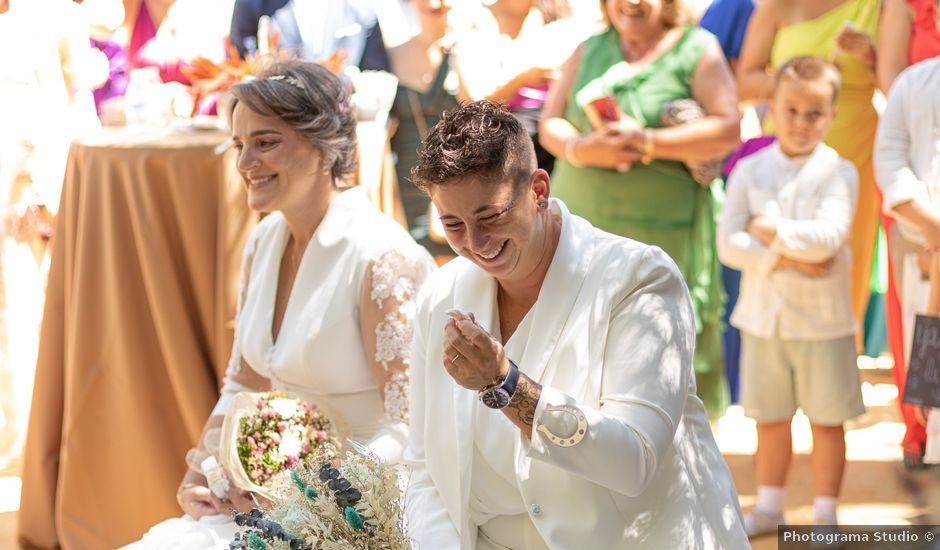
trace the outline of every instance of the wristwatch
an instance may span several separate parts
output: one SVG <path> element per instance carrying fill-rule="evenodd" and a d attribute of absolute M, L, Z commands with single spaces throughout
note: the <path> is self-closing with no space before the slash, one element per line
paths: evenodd
<path fill-rule="evenodd" d="M 515 393 L 520 373 L 518 366 L 511 360 L 509 360 L 509 371 L 505 378 L 498 379 L 495 383 L 485 387 L 479 391 L 478 397 L 483 404 L 492 409 L 502 409 L 509 405 Z"/>

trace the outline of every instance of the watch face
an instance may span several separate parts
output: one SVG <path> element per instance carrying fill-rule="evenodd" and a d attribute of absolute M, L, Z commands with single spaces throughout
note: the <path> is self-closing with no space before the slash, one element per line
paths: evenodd
<path fill-rule="evenodd" d="M 507 391 L 500 387 L 491 388 L 483 392 L 480 396 L 480 398 L 484 405 L 493 409 L 500 409 L 505 407 L 509 404 L 511 397 Z"/>

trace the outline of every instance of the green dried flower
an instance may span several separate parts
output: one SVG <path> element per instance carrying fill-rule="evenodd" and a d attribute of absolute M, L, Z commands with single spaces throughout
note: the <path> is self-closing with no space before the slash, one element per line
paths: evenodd
<path fill-rule="evenodd" d="M 313 500 L 317 498 L 318 494 L 316 490 L 312 487 L 308 487 L 303 490 L 303 493 L 308 499 Z"/>
<path fill-rule="evenodd" d="M 360 530 L 364 528 L 364 523 L 361 517 L 357 511 L 351 506 L 347 506 L 344 511 L 347 523 L 355 530 Z"/>
<path fill-rule="evenodd" d="M 305 481 L 301 478 L 296 468 L 291 470 L 291 478 L 301 491 L 305 491 L 307 489 L 307 485 Z"/>
<path fill-rule="evenodd" d="M 267 546 L 264 540 L 259 536 L 257 532 L 250 532 L 247 537 L 247 540 L 250 547 L 255 550 L 265 550 Z"/>

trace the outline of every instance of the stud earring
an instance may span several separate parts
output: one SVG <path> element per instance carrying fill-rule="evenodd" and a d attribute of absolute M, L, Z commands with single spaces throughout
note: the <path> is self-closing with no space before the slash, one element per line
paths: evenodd
<path fill-rule="evenodd" d="M 540 201 L 538 204 L 538 208 L 543 210 L 547 208 L 547 202 L 543 201 Z"/>

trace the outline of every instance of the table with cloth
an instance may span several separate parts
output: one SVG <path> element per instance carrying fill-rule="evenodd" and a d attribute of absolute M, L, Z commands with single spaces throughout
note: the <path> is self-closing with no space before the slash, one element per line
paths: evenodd
<path fill-rule="evenodd" d="M 257 217 L 247 209 L 245 192 L 234 169 L 233 151 L 219 152 L 228 137 L 220 131 L 110 131 L 74 142 L 70 152 L 55 233 L 25 457 L 19 527 L 20 539 L 40 547 L 112 548 L 136 539 L 154 522 L 181 513 L 174 494 L 186 467 L 183 457 L 199 436 L 218 394 L 218 383 L 228 360 L 242 246 Z"/>

